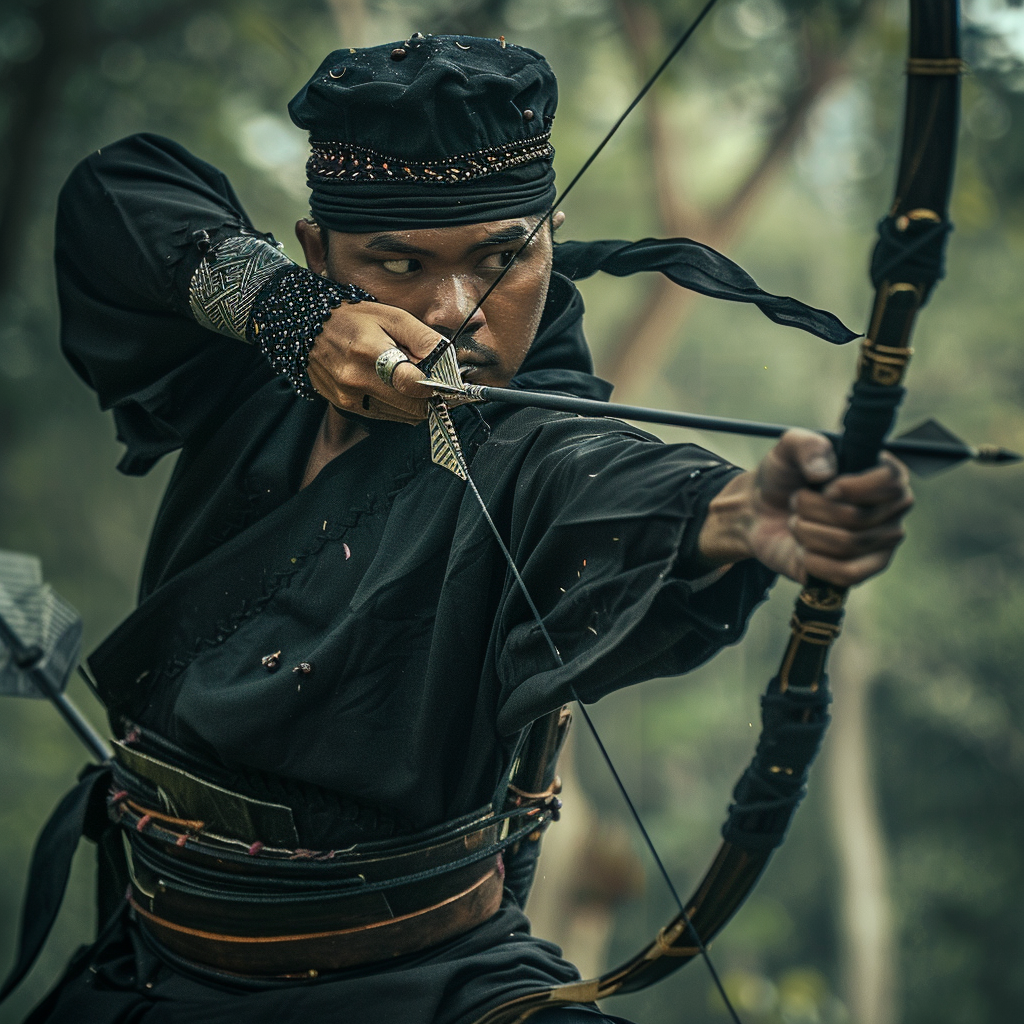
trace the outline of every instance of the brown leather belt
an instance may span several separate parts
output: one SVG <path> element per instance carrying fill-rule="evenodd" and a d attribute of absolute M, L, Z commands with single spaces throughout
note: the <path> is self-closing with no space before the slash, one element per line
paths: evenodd
<path fill-rule="evenodd" d="M 129 901 L 141 926 L 171 952 L 200 965 L 241 975 L 303 977 L 377 962 L 420 951 L 459 936 L 489 919 L 501 905 L 504 883 L 502 849 L 547 824 L 554 811 L 543 799 L 497 816 L 487 808 L 427 834 L 343 850 L 322 852 L 274 847 L 251 841 L 250 823 L 258 811 L 261 825 L 287 839 L 289 822 L 266 818 L 276 805 L 250 807 L 253 802 L 190 776 L 182 783 L 177 768 L 119 750 L 109 802 L 111 816 L 122 825 L 130 884 Z M 164 808 L 157 810 L 141 794 L 144 783 L 158 784 Z M 214 828 L 194 814 L 178 817 L 186 807 L 217 815 Z M 167 787 L 174 787 L 176 800 L 168 798 Z"/>
<path fill-rule="evenodd" d="M 329 910 L 330 927 L 294 932 L 289 929 L 304 921 L 327 921 L 323 902 L 295 902 L 284 916 L 276 905 L 270 915 L 252 915 L 244 922 L 226 922 L 216 931 L 184 923 L 206 919 L 213 909 L 207 901 L 193 900 L 158 882 L 152 892 L 142 890 L 137 874 L 133 877 L 130 901 L 143 927 L 171 951 L 191 961 L 223 971 L 248 975 L 289 976 L 315 976 L 320 972 L 364 965 L 419 951 L 454 938 L 485 922 L 498 910 L 502 897 L 504 873 L 500 853 L 484 861 L 442 876 L 445 886 L 456 891 L 432 904 L 405 913 L 376 919 L 354 906 L 343 912 L 336 899 Z M 225 929 L 228 923 L 236 925 L 229 934 Z M 385 908 L 390 902 L 378 893 Z M 347 898 L 359 904 L 359 896 Z M 239 934 L 243 930 L 260 934 Z"/>

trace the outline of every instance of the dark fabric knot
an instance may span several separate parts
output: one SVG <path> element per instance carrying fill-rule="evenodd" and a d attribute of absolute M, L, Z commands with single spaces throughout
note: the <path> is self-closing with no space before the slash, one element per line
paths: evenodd
<path fill-rule="evenodd" d="M 870 275 L 876 289 L 884 281 L 897 281 L 926 286 L 924 304 L 933 285 L 945 276 L 945 253 L 946 241 L 953 228 L 951 222 L 912 221 L 901 231 L 898 225 L 899 219 L 888 215 L 878 223 L 879 236 L 871 258 Z"/>
<path fill-rule="evenodd" d="M 805 794 L 808 770 L 816 755 L 830 719 L 828 712 L 831 696 L 823 684 L 819 689 L 811 693 L 789 690 L 783 693 L 771 689 L 762 699 L 762 730 L 754 758 L 737 783 L 722 834 L 726 841 L 750 851 L 768 851 L 782 844 L 795 810 Z"/>

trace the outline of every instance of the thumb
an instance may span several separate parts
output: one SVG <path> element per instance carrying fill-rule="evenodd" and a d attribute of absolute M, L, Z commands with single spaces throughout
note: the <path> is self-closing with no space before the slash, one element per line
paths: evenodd
<path fill-rule="evenodd" d="M 813 485 L 822 484 L 834 477 L 838 471 L 838 464 L 833 446 L 829 439 L 820 434 L 805 429 L 798 428 L 790 430 L 783 434 L 779 444 L 780 452 L 789 463 L 797 469 L 808 483 Z"/>

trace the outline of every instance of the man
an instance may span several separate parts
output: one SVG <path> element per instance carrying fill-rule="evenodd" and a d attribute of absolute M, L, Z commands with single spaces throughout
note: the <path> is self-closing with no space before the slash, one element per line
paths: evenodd
<path fill-rule="evenodd" d="M 162 454 L 182 449 L 146 555 L 139 608 L 90 659 L 119 744 L 107 805 L 113 825 L 85 824 L 102 846 L 101 903 L 106 923 L 32 1021 L 397 1020 L 467 1024 L 505 1000 L 577 978 L 555 947 L 531 936 L 523 911 L 542 831 L 557 811 L 550 781 L 561 731 L 539 743 L 529 725 L 575 698 L 591 701 L 626 684 L 689 670 L 738 637 L 776 572 L 852 585 L 883 569 L 902 535 L 900 521 L 912 500 L 897 463 L 838 480 L 829 442 L 808 432 L 791 432 L 749 473 L 691 445 L 668 446 L 622 423 L 525 410 L 455 408 L 451 414 L 471 476 L 523 580 L 520 588 L 467 483 L 431 460 L 420 362 L 454 334 L 465 379 L 607 398 L 610 388 L 591 375 L 579 296 L 567 275 L 657 268 L 708 293 L 756 302 L 768 315 L 834 339 L 846 337 L 833 317 L 763 292 L 725 258 L 686 241 L 552 246 L 559 213 L 522 248 L 554 197 L 549 132 L 555 109 L 555 78 L 539 54 L 490 39 L 416 36 L 400 44 L 332 53 L 289 107 L 296 124 L 311 131 L 311 220 L 296 225 L 309 269 L 297 268 L 253 228 L 224 176 L 169 141 L 140 135 L 90 156 L 63 190 L 56 234 L 64 351 L 116 419 L 127 473 L 145 473 Z M 592 1006 L 545 1011 L 534 1020 L 600 1020 Z M 479 309 L 480 296 L 515 256 L 515 264 Z"/>

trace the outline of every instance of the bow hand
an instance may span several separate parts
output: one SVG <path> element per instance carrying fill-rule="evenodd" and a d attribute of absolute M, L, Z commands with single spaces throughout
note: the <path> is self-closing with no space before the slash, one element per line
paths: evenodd
<path fill-rule="evenodd" d="M 885 569 L 904 534 L 902 520 L 913 504 L 906 466 L 887 454 L 877 466 L 861 473 L 838 476 L 833 445 L 824 436 L 804 430 L 788 430 L 755 470 L 734 476 L 711 502 L 699 539 L 700 552 L 710 561 L 722 565 L 750 557 L 802 584 L 811 576 L 845 588 L 864 581 Z"/>

